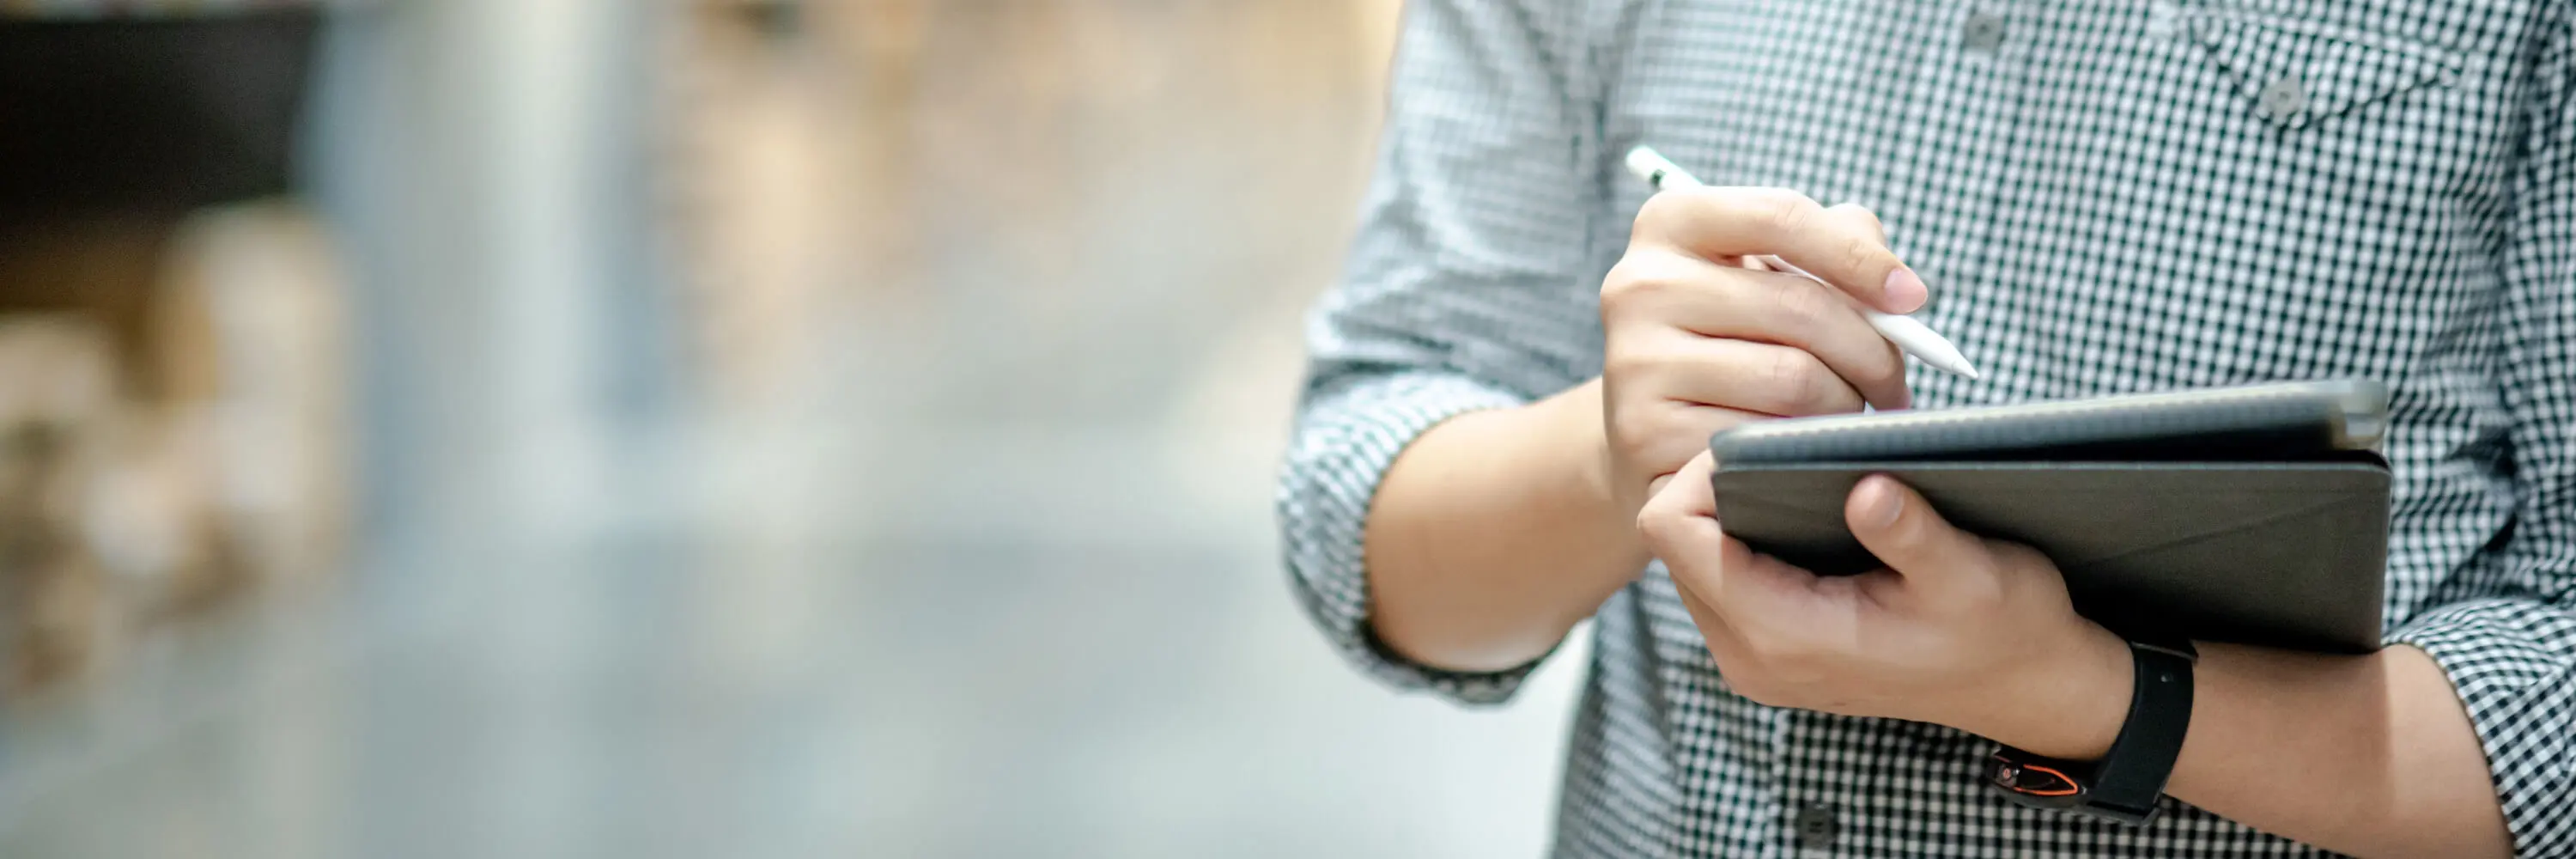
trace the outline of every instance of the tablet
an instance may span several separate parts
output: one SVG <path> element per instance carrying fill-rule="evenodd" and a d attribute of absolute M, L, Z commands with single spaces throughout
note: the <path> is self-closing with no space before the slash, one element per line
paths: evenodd
<path fill-rule="evenodd" d="M 2375 450 L 2387 425 L 2385 386 L 2362 380 L 2327 380 L 1999 406 L 1775 420 L 1742 425 L 1711 437 L 1718 519 L 1727 532 L 1755 549 L 1821 574 L 1854 574 L 1882 566 L 1847 533 L 1842 512 L 1851 487 L 1869 473 L 1887 473 L 1911 485 L 1953 522 L 1977 534 L 2029 544 L 2057 562 L 2080 611 L 2116 628 L 2149 627 L 2198 639 L 2339 652 L 2375 650 L 2380 639 L 2390 496 L 2389 468 Z"/>
<path fill-rule="evenodd" d="M 1815 417 L 1747 423 L 1715 434 L 1709 442 L 1713 458 L 1724 464 L 1842 460 L 2023 459 L 2050 461 L 2305 458 L 2376 449 L 2385 430 L 2388 395 L 2385 386 L 2362 379 L 2278 383 L 1995 406 Z"/>

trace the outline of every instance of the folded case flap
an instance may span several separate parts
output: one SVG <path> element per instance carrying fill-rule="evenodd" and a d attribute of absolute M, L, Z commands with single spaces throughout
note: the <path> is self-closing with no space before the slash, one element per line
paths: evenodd
<path fill-rule="evenodd" d="M 2030 544 L 2057 562 L 2081 611 L 2107 623 L 2155 626 L 2198 638 L 2352 652 L 2372 650 L 2378 644 L 2388 529 L 2389 473 L 2376 458 L 2337 462 L 1961 463 L 1919 462 L 1825 463 L 1723 467 L 1713 476 L 1719 519 L 1726 531 L 1758 550 L 1823 574 L 1852 574 L 1882 566 L 1848 534 L 1841 512 L 1851 485 L 1868 473 L 1889 473 L 1913 486 L 1955 523 L 1978 534 Z"/>

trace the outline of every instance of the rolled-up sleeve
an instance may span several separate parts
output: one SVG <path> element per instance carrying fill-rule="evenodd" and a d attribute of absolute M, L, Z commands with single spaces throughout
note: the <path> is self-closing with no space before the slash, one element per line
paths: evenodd
<path fill-rule="evenodd" d="M 1378 157 L 1343 279 L 1318 302 L 1307 322 L 1308 374 L 1276 502 L 1285 562 L 1302 605 L 1334 645 L 1364 669 L 1401 689 L 1426 689 L 1463 703 L 1496 703 L 1509 697 L 1529 668 L 1490 674 L 1452 674 L 1409 662 L 1378 646 L 1369 631 L 1370 587 L 1361 543 L 1378 484 L 1401 451 L 1429 427 L 1466 411 L 1515 407 L 1588 377 L 1598 362 L 1597 283 L 1585 272 L 1602 161 L 1591 142 L 1598 107 L 1587 94 L 1589 59 L 1578 39 L 1585 3 L 1552 1 L 1412 0 L 1406 4 Z"/>
<path fill-rule="evenodd" d="M 2499 308 L 2497 374 L 2515 423 L 2510 435 L 2518 506 L 2510 537 L 2485 551 L 2463 578 L 2478 594 L 2411 619 L 2392 638 L 2427 651 L 2448 672 L 2480 735 L 2520 857 L 2576 857 L 2576 110 L 2571 110 L 2576 63 L 2565 22 L 2560 22 L 2533 76 L 2525 160 L 2515 192 L 2515 229 L 2504 258 L 2505 298 Z"/>

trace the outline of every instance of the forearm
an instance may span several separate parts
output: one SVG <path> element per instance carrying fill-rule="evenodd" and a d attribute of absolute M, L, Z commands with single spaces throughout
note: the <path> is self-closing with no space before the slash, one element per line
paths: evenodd
<path fill-rule="evenodd" d="M 2186 741 L 2168 785 L 2169 794 L 2215 813 L 2265 831 L 2361 858 L 2510 856 L 2511 842 L 2479 739 L 2442 668 L 2420 650 L 2398 645 L 2367 656 L 2335 656 L 2205 643 L 2195 670 L 2194 705 Z M 2010 725 L 1987 733 L 1999 741 L 2061 757 L 2089 760 L 2106 752 L 2125 715 L 2131 680 L 2124 645 L 2085 658 L 2097 664 L 2069 701 L 2100 701 L 2114 706 L 2081 709 L 2016 707 Z"/>
<path fill-rule="evenodd" d="M 2334 657 L 2237 646 L 2206 645 L 2197 671 L 2196 700 L 2189 735 L 2168 790 L 2178 798 L 2255 827 L 2363 858 L 2510 856 L 2512 846 L 2480 742 L 2445 673 L 2430 657 L 2412 647 L 2396 646 L 2365 657 Z"/>
<path fill-rule="evenodd" d="M 1371 623 L 1378 638 L 1397 653 L 1425 664 L 1464 672 L 1512 668 L 1543 654 L 1641 569 L 1649 558 L 1633 526 L 1633 514 L 1612 501 L 1602 469 L 1598 380 L 1526 407 L 1464 414 L 1435 426 L 1409 445 L 1385 475 L 1366 520 L 1364 556 L 1372 597 Z"/>

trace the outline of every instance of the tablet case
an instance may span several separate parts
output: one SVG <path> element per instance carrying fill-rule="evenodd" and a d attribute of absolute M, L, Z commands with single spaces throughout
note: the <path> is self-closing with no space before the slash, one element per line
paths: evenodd
<path fill-rule="evenodd" d="M 2306 463 L 2214 462 L 2076 463 L 1915 462 L 1776 465 L 1716 472 L 1717 517 L 1727 532 L 1761 551 L 1821 574 L 1853 574 L 1882 566 L 1844 529 L 1844 499 L 1861 476 L 1886 472 L 1914 488 L 1949 520 L 1972 533 L 2029 544 L 2057 562 L 2080 613 L 2117 628 L 2150 627 L 2205 640 L 2337 652 L 2367 652 L 2379 647 L 2391 477 L 2384 466 L 2367 460 Z"/>
<path fill-rule="evenodd" d="M 1916 460 L 2043 461 L 2307 460 L 2323 455 L 2375 448 L 2386 427 L 2387 388 L 2366 379 L 2272 383 L 1993 406 L 1811 417 L 1748 423 L 1712 435 L 1709 448 L 1718 463 Z"/>
<path fill-rule="evenodd" d="M 2080 612 L 2116 628 L 2154 629 L 2195 638 L 2329 652 L 2366 652 L 2379 648 L 2392 480 L 2384 459 L 2371 451 L 2385 423 L 2385 389 L 2367 382 L 2294 383 L 2017 406 L 1762 422 L 1719 433 L 1711 441 L 1718 520 L 1726 531 L 1755 549 L 1821 574 L 1854 574 L 1882 567 L 1847 531 L 1843 511 L 1850 489 L 1868 473 L 1887 473 L 1916 488 L 1949 520 L 1971 532 L 2030 545 L 2057 562 Z"/>

